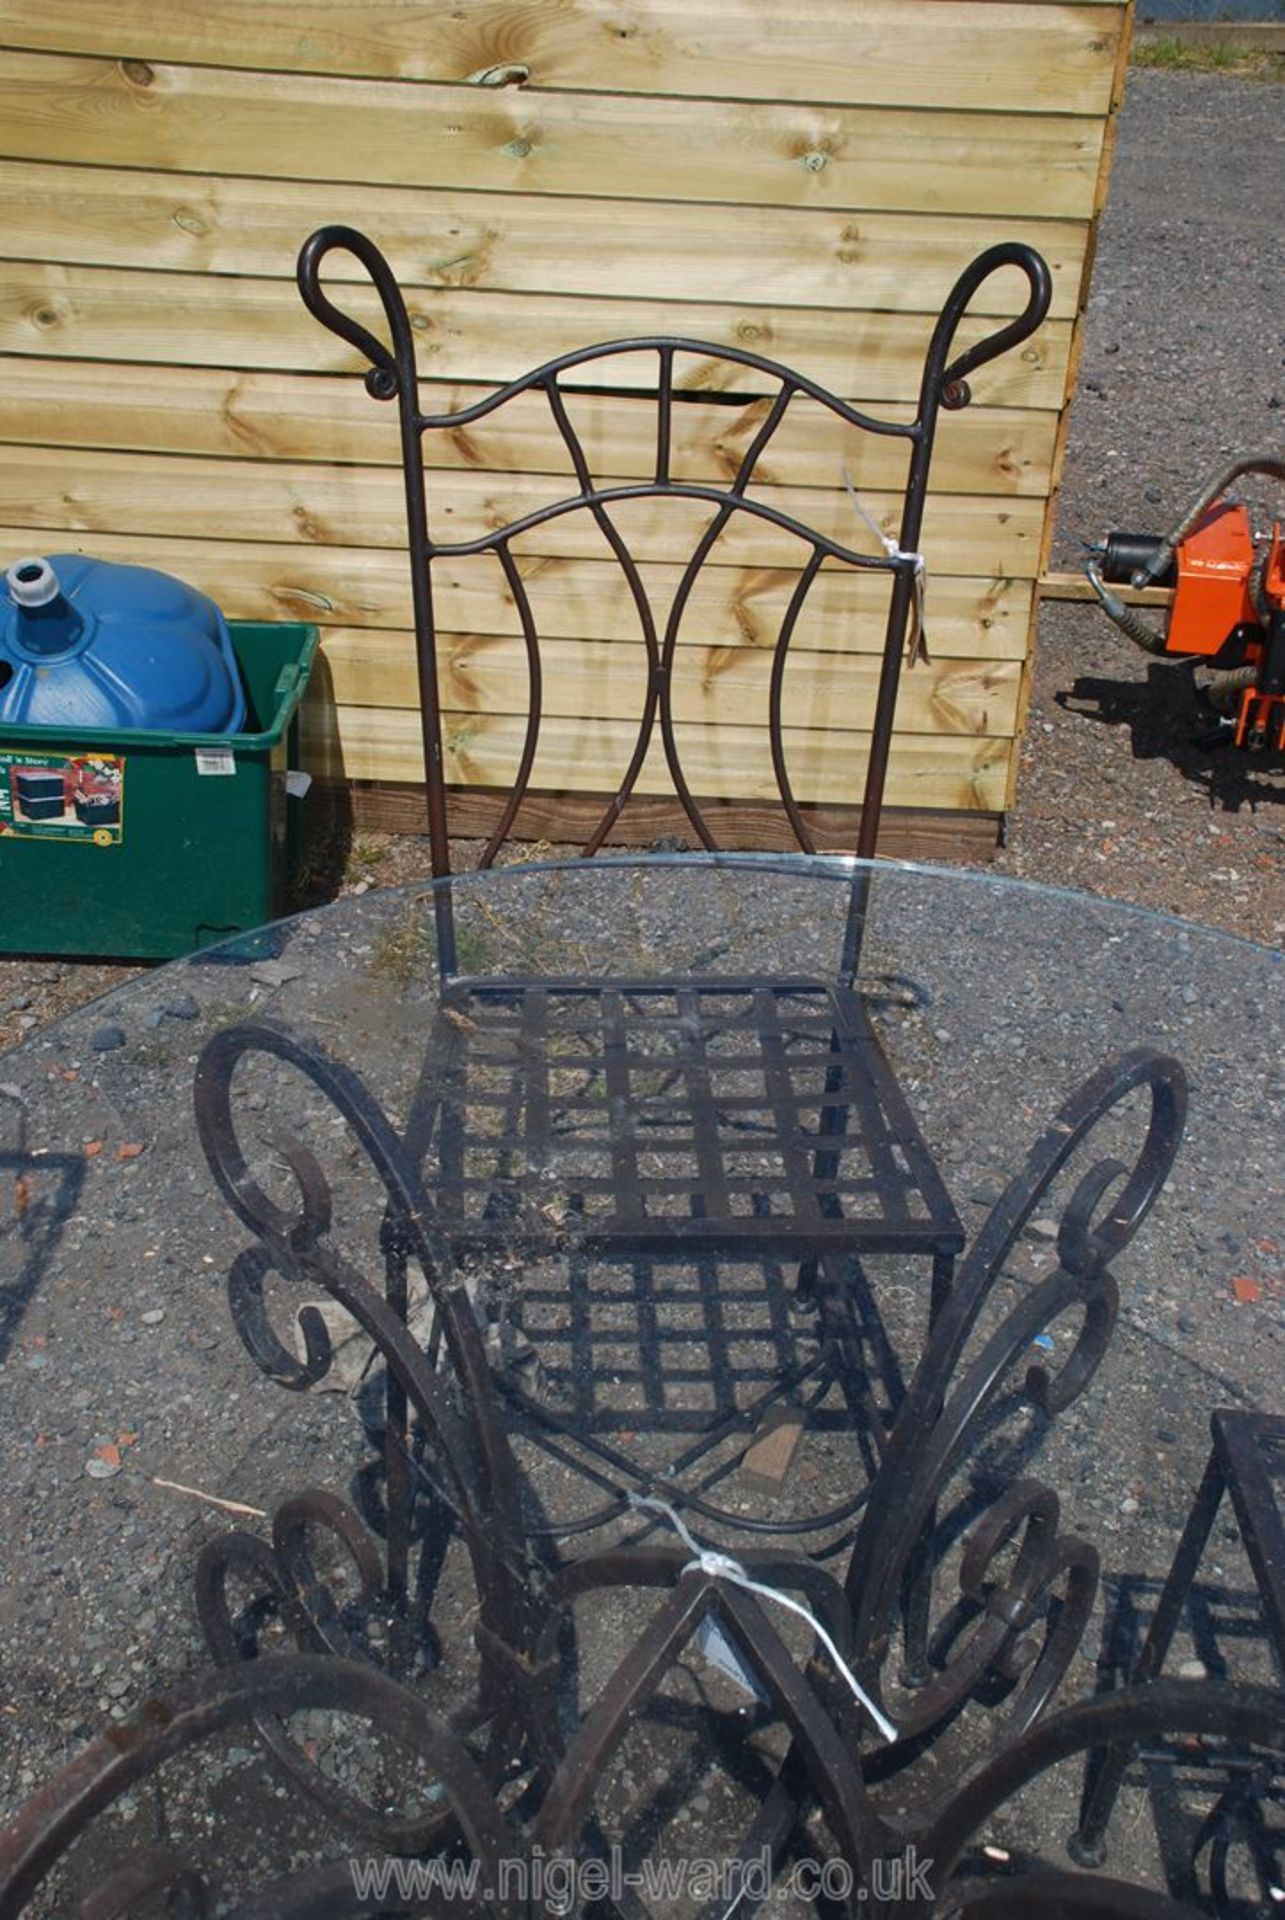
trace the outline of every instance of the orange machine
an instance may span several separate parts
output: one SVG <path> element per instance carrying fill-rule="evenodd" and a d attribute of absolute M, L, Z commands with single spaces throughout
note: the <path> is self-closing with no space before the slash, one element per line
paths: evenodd
<path fill-rule="evenodd" d="M 1094 553 L 1085 570 L 1103 610 L 1128 637 L 1151 653 L 1203 659 L 1216 671 L 1202 690 L 1208 703 L 1231 722 L 1236 746 L 1285 751 L 1285 550 L 1278 521 L 1267 537 L 1256 540 L 1246 507 L 1224 498 L 1231 483 L 1249 472 L 1285 480 L 1285 460 L 1253 456 L 1235 460 L 1202 489 L 1169 535 L 1161 537 L 1113 532 Z M 1110 591 L 1110 583 L 1174 588 L 1166 625 L 1160 631 Z"/>

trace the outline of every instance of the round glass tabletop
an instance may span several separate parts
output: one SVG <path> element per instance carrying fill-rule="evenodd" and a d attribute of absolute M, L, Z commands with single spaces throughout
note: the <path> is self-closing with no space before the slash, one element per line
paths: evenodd
<path fill-rule="evenodd" d="M 709 1547 L 810 1556 L 833 1576 L 897 1532 L 868 1491 L 910 1393 L 925 1432 L 971 1394 L 932 1474 L 892 1488 L 937 1542 L 938 1570 L 895 1620 L 857 1643 L 876 1710 L 905 1742 L 942 1707 L 977 1642 L 977 1570 L 1013 1560 L 1038 1482 L 1057 1491 L 1051 1529 L 1102 1558 L 1096 1594 L 1059 1569 L 1054 1613 L 1088 1616 L 1065 1657 L 1019 1660 L 995 1696 L 923 1760 L 931 1794 L 985 1749 L 991 1727 L 1091 1693 L 1119 1676 L 1124 1634 L 1149 1612 L 1205 1467 L 1213 1409 L 1272 1410 L 1281 1380 L 1281 955 L 1186 922 L 973 872 L 757 856 L 677 856 L 515 867 L 341 901 L 144 975 L 5 1056 L 0 1094 L 0 1356 L 8 1466 L 0 1491 L 0 1615 L 7 1649 L 5 1818 L 94 1731 L 208 1664 L 191 1596 L 197 1553 L 233 1527 L 261 1531 L 300 1488 L 329 1489 L 387 1544 L 399 1486 L 383 1386 L 386 1349 L 344 1309 L 331 1273 L 356 1273 L 393 1304 L 449 1391 L 480 1365 L 515 1467 L 515 1539 L 546 1566 L 623 1541 L 677 1548 L 680 1522 Z M 427 1443 L 404 1431 L 409 1514 L 382 1651 L 444 1713 L 463 1713 L 473 1665 L 442 1623 L 478 1604 L 476 1568 L 416 1572 L 425 1501 L 451 1504 Z M 1223 1613 L 1172 1657 L 1247 1681 L 1273 1673 L 1243 1543 L 1226 1517 L 1210 1550 Z M 993 1829 L 996 1847 L 1057 1855 L 1057 1800 Z M 771 1719 L 736 1648 L 707 1636 L 693 1660 Z M 973 1289 L 939 1380 L 921 1377 L 929 1327 Z M 453 1332 L 433 1284 L 457 1288 L 477 1337 Z M 630 1643 L 605 1609 L 597 1671 Z M 255 1768 L 224 1760 L 215 1802 Z M 291 1275 L 290 1239 L 318 1257 Z M 1082 1280 L 1109 1256 L 1113 1287 Z M 391 1229 L 388 1197 L 415 1186 Z"/>

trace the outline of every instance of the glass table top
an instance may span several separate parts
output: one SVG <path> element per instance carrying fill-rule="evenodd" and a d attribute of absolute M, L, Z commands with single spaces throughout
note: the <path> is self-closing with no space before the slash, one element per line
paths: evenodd
<path fill-rule="evenodd" d="M 317 1393 L 284 1395 L 251 1362 L 228 1316 L 227 1271 L 250 1238 L 217 1191 L 195 1130 L 192 1076 L 210 1037 L 239 1022 L 290 1032 L 357 1075 L 423 1171 L 431 1204 L 443 1148 L 425 1116 L 456 1069 L 431 1062 L 444 1017 L 492 1087 L 481 1099 L 510 1151 L 504 1103 L 517 1071 L 597 1125 L 610 1163 L 621 1102 L 657 1122 L 639 1150 L 648 1217 L 693 1210 L 688 1188 L 666 1177 L 668 1107 L 699 985 L 703 1093 L 747 1144 L 723 1157 L 745 1218 L 762 1222 L 785 1208 L 782 1177 L 757 1158 L 756 1117 L 770 1102 L 737 1042 L 738 982 L 784 981 L 773 1045 L 787 1097 L 807 1108 L 806 1079 L 827 1058 L 812 990 L 841 976 L 857 884 L 862 914 L 855 992 L 971 1245 L 1035 1142 L 1078 1087 L 1114 1058 L 1143 1047 L 1178 1060 L 1190 1086 L 1184 1139 L 1152 1209 L 1116 1263 L 1120 1320 L 1096 1378 L 1061 1422 L 1009 1405 L 955 1489 L 961 1514 L 985 1472 L 1037 1466 L 1103 1560 L 1103 1596 L 1064 1685 L 1066 1699 L 1091 1690 L 1102 1654 L 1102 1604 L 1163 1575 L 1204 1463 L 1213 1408 L 1277 1406 L 1282 1356 L 1281 955 L 1205 928 L 1092 898 L 975 873 L 768 856 L 679 856 L 521 867 L 347 899 L 139 977 L 5 1056 L 0 1083 L 0 1401 L 8 1464 L 0 1490 L 0 1627 L 9 1648 L 5 1703 L 17 1757 L 0 1779 L 6 1814 L 92 1730 L 205 1661 L 190 1602 L 190 1567 L 203 1540 L 271 1509 L 284 1487 L 347 1487 L 363 1462 L 356 1398 L 370 1352 L 335 1323 L 335 1365 Z M 733 1400 L 790 1363 L 789 1261 L 777 1251 L 754 1290 L 739 1270 L 667 1283 L 649 1323 L 659 1371 L 639 1359 L 633 1294 L 590 1277 L 571 1316 L 533 1254 L 525 1205 L 551 1230 L 538 1258 L 574 1259 L 591 1239 L 585 1165 L 560 1161 L 556 1126 L 514 1209 L 492 1211 L 469 1254 L 469 1273 L 495 1352 L 530 1401 L 580 1413 L 658 1472 L 719 1409 L 702 1378 L 713 1346 Z M 256 1180 L 285 1207 L 295 1202 L 286 1138 L 304 1143 L 331 1183 L 335 1242 L 364 1271 L 376 1266 L 382 1193 L 354 1132 L 314 1083 L 275 1058 L 254 1057 L 237 1068 L 238 1132 Z M 910 1377 L 922 1342 L 931 1279 L 923 1243 L 868 1252 L 872 1395 L 882 1402 Z M 765 1513 L 789 1526 L 860 1470 L 823 1407 Z M 1070 1181 L 1031 1217 L 1003 1265 L 976 1340 L 1050 1275 Z M 1237 1542 L 1220 1539 L 1218 1568 L 1240 1625 L 1217 1654 L 1260 1679 L 1271 1666 L 1250 1630 L 1252 1584 Z M 553 1014 L 539 1033 L 505 1016 L 498 1041 L 482 1031 L 515 976 L 552 983 Z M 1145 1129 L 1146 1097 L 1125 1097 L 1094 1133 L 1091 1158 L 1133 1163 Z M 589 982 L 613 995 L 611 1032 L 557 1012 L 557 992 Z M 1080 1315 L 1068 1313 L 1038 1334 L 1030 1364 L 1054 1373 L 1076 1344 Z M 548 1485 L 539 1493 L 551 1537 L 605 1498 Z M 270 1295 L 273 1324 L 297 1356 L 305 1350 L 285 1284 Z M 445 984 L 439 961 L 447 896 L 458 979 Z M 751 1505 L 732 1464 L 717 1484 L 727 1503 Z M 860 1178 L 841 1205 L 861 1217 Z M 598 1313 L 591 1338 L 568 1330 Z"/>

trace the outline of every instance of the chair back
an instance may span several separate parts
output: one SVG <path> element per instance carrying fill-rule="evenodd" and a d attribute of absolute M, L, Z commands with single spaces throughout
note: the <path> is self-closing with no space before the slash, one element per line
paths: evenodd
<path fill-rule="evenodd" d="M 300 253 L 297 281 L 310 312 L 368 359 L 367 391 L 399 408 L 432 863 L 435 877 L 451 873 L 449 790 L 443 739 L 442 663 L 434 610 L 434 571 L 489 554 L 498 565 L 525 656 L 525 710 L 514 778 L 478 864 L 489 866 L 512 831 L 528 794 L 548 713 L 550 641 L 536 610 L 532 567 L 522 543 L 539 529 L 547 549 L 584 551 L 582 535 L 616 566 L 646 656 L 634 721 L 626 722 L 624 765 L 582 844 L 587 855 L 601 848 L 637 791 L 658 734 L 674 791 L 701 846 L 716 851 L 713 809 L 700 795 L 710 773 L 684 764 L 683 729 L 674 711 L 680 638 L 707 571 L 721 553 L 743 552 L 747 533 L 778 555 L 784 543 L 794 561 L 770 652 L 766 722 L 775 791 L 798 847 L 814 853 L 815 838 L 795 793 L 783 707 L 790 650 L 818 579 L 834 574 L 891 576 L 856 850 L 864 858 L 875 854 L 903 653 L 922 638 L 922 522 L 938 412 L 968 404 L 967 373 L 1028 338 L 1045 317 L 1052 287 L 1046 262 L 1025 244 L 993 245 L 964 271 L 947 298 L 928 341 L 914 421 L 889 421 L 862 412 L 800 373 L 753 352 L 673 335 L 618 340 L 567 352 L 460 411 L 422 412 L 414 327 L 390 264 L 368 236 L 345 226 L 327 226 L 312 234 Z M 841 431 L 903 442 L 907 474 L 895 538 L 864 518 L 857 498 L 838 538 L 833 523 L 834 490 L 813 495 L 833 524 L 811 524 L 794 509 L 802 491 L 769 485 L 772 452 L 789 413 L 810 402 L 841 424 Z M 435 436 L 450 436 L 457 466 L 475 428 L 494 434 L 507 416 L 528 421 L 536 404 L 571 477 L 540 482 L 526 510 L 460 538 L 448 537 L 451 503 L 427 494 L 445 462 L 425 454 Z M 684 406 L 739 396 L 758 395 L 757 425 L 725 481 L 686 477 L 681 452 Z M 646 409 L 644 472 L 624 479 L 596 477 L 573 418 L 580 391 L 592 386 L 597 403 Z M 687 501 L 708 512 L 684 565 L 666 568 L 669 608 L 660 611 L 648 575 L 648 532 L 627 540 L 624 524 L 639 517 L 634 502 Z M 950 350 L 961 320 L 984 280 L 1014 266 L 1028 282 L 1022 314 L 952 360 Z M 320 284 L 324 264 L 336 252 L 354 256 L 375 286 L 387 321 L 388 345 L 336 305 Z M 620 697 L 619 677 L 608 677 L 613 702 Z M 562 524 L 579 517 L 580 533 Z"/>

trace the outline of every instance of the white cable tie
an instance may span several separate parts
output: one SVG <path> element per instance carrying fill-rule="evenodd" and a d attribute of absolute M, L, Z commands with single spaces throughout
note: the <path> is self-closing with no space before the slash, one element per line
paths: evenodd
<path fill-rule="evenodd" d="M 862 502 L 856 490 L 845 461 L 841 469 L 848 497 L 855 511 L 880 544 L 889 560 L 911 565 L 913 569 L 914 615 L 914 633 L 908 645 L 908 666 L 913 667 L 920 659 L 926 664 L 931 664 L 926 638 L 926 592 L 927 574 L 926 559 L 922 552 L 904 550 L 878 524 Z"/>
<path fill-rule="evenodd" d="M 821 1641 L 836 1669 L 859 1704 L 865 1709 L 884 1738 L 890 1742 L 897 1740 L 896 1727 L 870 1697 L 843 1658 L 833 1638 L 808 1607 L 777 1589 L 755 1580 L 738 1559 L 701 1545 L 690 1532 L 678 1511 L 663 1499 L 631 1492 L 626 1496 L 632 1508 L 652 1511 L 665 1517 L 694 1556 L 681 1571 L 700 1571 L 710 1577 L 723 1579 L 794 1614 L 807 1622 Z"/>

